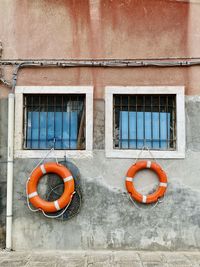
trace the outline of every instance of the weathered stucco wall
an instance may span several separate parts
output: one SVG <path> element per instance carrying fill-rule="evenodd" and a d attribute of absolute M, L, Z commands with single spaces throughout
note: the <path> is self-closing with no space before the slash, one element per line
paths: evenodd
<path fill-rule="evenodd" d="M 71 160 L 80 170 L 83 195 L 83 204 L 80 214 L 69 221 L 65 222 L 47 219 L 38 213 L 32 213 L 27 209 L 25 194 L 25 182 L 31 170 L 39 160 L 25 159 L 15 159 L 14 170 L 14 210 L 13 249 L 124 249 L 177 250 L 200 249 L 200 185 L 199 181 L 200 173 L 199 159 L 200 155 L 200 119 L 198 115 L 200 111 L 200 85 L 199 66 L 190 68 L 158 68 L 110 69 L 106 68 L 38 69 L 23 69 L 20 73 L 17 85 L 93 85 L 95 92 L 94 113 L 94 153 L 93 158 Z M 132 58 L 187 57 L 193 56 L 198 57 L 200 53 L 199 41 L 200 5 L 186 1 L 144 0 L 119 0 L 115 1 L 103 0 L 90 1 L 40 0 L 31 1 L 27 0 L 1 0 L 0 5 L 0 38 L 4 45 L 3 58 L 11 58 Z M 135 208 L 129 200 L 124 187 L 124 175 L 135 159 L 106 159 L 104 148 L 104 113 L 104 88 L 109 85 L 185 85 L 186 91 L 186 137 L 187 145 L 186 158 L 179 160 L 165 160 L 159 161 L 167 172 L 169 179 L 169 186 L 165 201 L 154 209 L 143 206 L 139 209 Z M 5 224 L 6 166 L 7 142 L 7 99 L 8 89 L 0 85 L 0 188 L 0 246 L 4 246 Z M 12 69 L 8 68 L 5 73 L 6 78 L 10 78 Z"/>
<path fill-rule="evenodd" d="M 83 201 L 80 214 L 69 221 L 63 222 L 46 218 L 41 214 L 35 213 L 31 213 L 26 206 L 25 193 L 25 183 L 30 172 L 37 162 L 37 160 L 19 159 L 15 161 L 14 210 L 14 232 L 13 240 L 15 249 L 27 249 L 31 248 L 38 249 L 126 249 L 173 250 L 177 250 L 200 249 L 200 222 L 199 218 L 200 206 L 200 185 L 199 181 L 200 167 L 197 163 L 200 155 L 200 138 L 199 129 L 196 124 L 200 125 L 200 120 L 198 114 L 200 111 L 200 102 L 199 98 L 192 98 L 188 97 L 186 101 L 187 133 L 187 149 L 186 158 L 181 160 L 160 160 L 159 162 L 167 172 L 169 180 L 169 185 L 166 196 L 163 202 L 153 209 L 149 206 L 140 206 L 139 210 L 130 202 L 124 186 L 124 177 L 127 170 L 135 160 L 131 159 L 106 159 L 104 150 L 94 150 L 93 158 L 71 160 L 79 169 L 81 176 L 81 183 L 83 194 Z M 96 132 L 95 143 L 95 147 L 99 146 L 102 131 Z M 101 118 L 104 115 L 99 113 L 95 118 L 95 125 L 101 124 Z M 104 102 L 99 102 L 95 105 L 98 106 L 103 110 Z"/>
<path fill-rule="evenodd" d="M 82 1 L 76 0 L 71 1 L 61 0 L 55 1 L 51 0 L 37 0 L 33 1 L 25 0 L 2 0 L 0 4 L 0 8 L 3 15 L 0 26 L 1 37 L 5 44 L 5 49 L 4 54 L 5 58 L 115 58 L 144 58 L 149 57 L 153 58 L 158 57 L 181 57 L 187 55 L 187 32 L 188 28 L 189 4 L 174 1 L 158 0 L 119 0 L 115 1 L 107 0 L 86 0 Z"/>
<path fill-rule="evenodd" d="M 200 9 L 199 4 L 188 1 L 146 0 L 121 0 L 115 1 L 105 0 L 69 1 L 61 0 L 57 1 L 37 0 L 33 1 L 23 0 L 1 0 L 0 5 L 1 14 L 0 21 L 0 38 L 4 45 L 3 58 L 37 59 L 68 58 L 143 58 L 198 57 L 200 53 L 199 41 Z M 92 83 L 95 87 L 95 98 L 104 98 L 102 89 L 109 81 L 113 84 L 133 84 L 137 85 L 162 84 L 179 85 L 183 83 L 186 87 L 186 94 L 199 95 L 200 88 L 199 67 L 171 69 L 157 70 L 152 68 L 144 69 L 123 70 L 101 71 L 97 69 L 90 69 L 84 70 L 80 68 L 64 71 L 53 69 L 54 71 L 38 70 L 38 75 L 31 69 L 22 72 L 18 84 L 53 84 L 85 84 Z M 8 70 L 7 75 L 10 79 L 10 71 Z"/>
<path fill-rule="evenodd" d="M 104 115 L 104 101 L 95 101 L 96 110 L 94 118 L 94 125 L 98 126 L 99 130 L 95 132 L 94 157 L 90 159 L 71 160 L 79 169 L 81 176 L 81 183 L 83 195 L 82 208 L 80 214 L 69 221 L 63 222 L 44 218 L 40 213 L 32 213 L 27 209 L 25 193 L 25 184 L 30 172 L 39 160 L 16 159 L 14 167 L 14 218 L 13 241 L 14 249 L 91 249 L 140 249 L 163 250 L 183 250 L 200 248 L 200 222 L 199 218 L 200 206 L 199 192 L 200 188 L 199 180 L 200 168 L 198 162 L 200 154 L 200 129 L 195 125 L 200 125 L 200 120 L 198 115 L 200 111 L 200 102 L 199 97 L 186 97 L 186 109 L 187 149 L 186 158 L 181 160 L 163 160 L 159 161 L 167 172 L 169 179 L 169 187 L 164 202 L 152 210 L 148 207 L 135 208 L 129 200 L 124 187 L 124 176 L 134 159 L 109 159 L 105 158 L 103 141 L 104 131 L 103 119 Z M 6 129 L 7 119 L 6 112 L 7 100 L 1 100 L 1 111 L 0 116 L 1 126 L 1 160 L 6 161 Z M 5 191 L 6 171 L 5 164 L 1 164 L 1 191 L 3 195 L 1 199 L 1 225 L 5 225 L 5 200 Z M 4 227 L 2 227 L 2 234 L 4 234 Z M 5 239 L 2 238 L 2 247 Z M 98 149 L 101 142 L 101 149 Z"/>
<path fill-rule="evenodd" d="M 2 0 L 0 4 L 0 9 L 3 15 L 0 19 L 0 35 L 4 45 L 3 58 L 19 58 L 23 59 L 34 58 L 42 58 L 46 59 L 57 58 L 119 58 L 123 59 L 138 58 L 189 57 L 194 54 L 192 46 L 196 44 L 198 40 L 196 36 L 196 25 L 199 21 L 199 5 L 183 2 L 160 0 L 119 0 L 115 1 L 107 0 L 90 0 L 81 1 L 77 0 L 69 1 L 61 0 L 57 1 L 37 0 L 33 1 L 23 0 Z M 77 85 L 92 84 L 95 88 L 95 98 L 103 98 L 103 92 L 102 88 L 106 85 L 124 84 L 145 85 L 155 84 L 186 85 L 186 94 L 199 94 L 199 86 L 190 82 L 188 76 L 189 69 L 185 68 L 172 70 L 168 69 L 156 71 L 152 68 L 144 69 L 105 70 L 76 68 L 68 71 L 56 70 L 50 71 L 41 69 L 37 71 L 38 75 L 31 69 L 22 71 L 17 85 L 40 84 L 49 85 L 58 84 L 73 84 Z M 195 10 L 195 19 L 189 15 L 191 8 Z M 188 32 L 190 32 L 190 38 L 188 41 Z M 196 57 L 199 51 L 196 47 Z M 199 76 L 195 76 L 199 82 Z M 196 20 L 197 22 L 190 22 Z"/>

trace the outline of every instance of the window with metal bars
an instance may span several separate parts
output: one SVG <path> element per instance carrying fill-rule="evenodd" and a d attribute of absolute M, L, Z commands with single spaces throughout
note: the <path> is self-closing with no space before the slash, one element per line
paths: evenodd
<path fill-rule="evenodd" d="M 176 150 L 176 95 L 122 95 L 114 95 L 113 104 L 114 102 L 113 111 L 113 136 L 113 145 L 114 149 L 140 149 L 147 146 L 149 149 L 160 150 Z"/>
<path fill-rule="evenodd" d="M 25 93 L 24 98 L 24 149 L 48 149 L 52 148 L 57 149 L 67 149 L 72 150 L 81 149 L 85 149 L 85 95 L 71 94 L 62 95 L 60 94 L 56 95 L 52 94 L 42 94 L 38 95 L 34 94 L 26 95 Z"/>

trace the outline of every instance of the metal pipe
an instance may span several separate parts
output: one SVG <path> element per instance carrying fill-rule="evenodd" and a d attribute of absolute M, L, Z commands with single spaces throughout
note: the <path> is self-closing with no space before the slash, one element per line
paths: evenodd
<path fill-rule="evenodd" d="M 17 84 L 17 78 L 19 70 L 26 67 L 43 67 L 41 68 L 50 67 L 58 67 L 62 68 L 69 67 L 102 67 L 106 68 L 107 67 L 111 68 L 122 67 L 120 68 L 129 67 L 186 67 L 200 65 L 200 60 L 190 61 L 182 61 L 184 60 L 178 61 L 172 61 L 174 60 L 166 61 L 167 60 L 161 61 L 157 61 L 159 60 L 154 61 L 148 60 L 144 61 L 126 60 L 114 59 L 116 60 L 74 60 L 52 61 L 31 61 L 29 62 L 25 61 L 21 61 L 21 63 L 13 61 L 14 62 L 10 62 L 3 60 L 0 61 L 0 65 L 16 65 L 16 67 L 13 73 L 12 88 L 12 92 L 14 92 L 16 84 Z"/>
<path fill-rule="evenodd" d="M 7 197 L 6 218 L 6 249 L 11 251 L 12 247 L 12 217 L 13 213 L 12 212 L 13 192 L 13 167 L 14 151 L 13 147 L 14 139 L 14 104 L 15 98 L 14 94 L 9 94 L 8 101 L 8 139 L 7 160 Z"/>
<path fill-rule="evenodd" d="M 40 67 L 44 68 L 51 67 L 59 67 L 63 68 L 70 67 L 88 67 L 119 68 L 123 68 L 127 67 L 131 68 L 136 67 L 187 67 L 196 66 L 200 65 L 200 58 L 161 58 L 157 59 L 101 59 L 95 59 L 97 60 L 91 59 L 63 59 L 57 60 L 59 59 L 43 60 L 45 59 L 39 60 L 26 60 L 16 59 L 11 60 L 7 59 L 1 60 L 0 58 L 0 66 L 16 66 L 15 71 L 14 69 L 13 75 L 12 86 L 5 79 L 1 79 L 0 81 L 4 83 L 7 87 L 12 87 L 12 92 L 14 92 L 15 87 L 17 82 L 18 71 L 23 68 L 28 67 Z"/>
<path fill-rule="evenodd" d="M 10 60 L 8 59 L 0 60 L 0 66 L 20 66 L 20 68 L 27 67 L 112 67 L 110 68 L 117 67 L 168 67 L 187 66 L 200 65 L 200 58 L 178 58 L 166 59 L 163 58 L 159 59 L 95 59 L 97 60 L 91 59 L 68 59 L 70 60 L 65 59 L 59 60 L 55 59 L 43 60 L 45 59 L 39 60 Z"/>

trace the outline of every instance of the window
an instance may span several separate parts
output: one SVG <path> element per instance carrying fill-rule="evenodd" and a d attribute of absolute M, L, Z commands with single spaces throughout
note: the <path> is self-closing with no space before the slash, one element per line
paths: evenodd
<path fill-rule="evenodd" d="M 182 87 L 171 86 L 161 87 L 116 87 L 106 87 L 106 155 L 109 157 L 117 157 L 132 158 L 137 157 L 138 153 L 143 147 L 147 147 L 154 152 L 155 157 L 162 158 L 180 158 L 184 157 L 185 151 L 185 132 L 184 97 L 184 88 Z M 145 158 L 149 157 L 149 153 L 145 152 L 141 156 Z"/>
<path fill-rule="evenodd" d="M 36 95 L 24 95 L 24 148 L 29 149 L 48 149 L 52 148 L 57 149 L 85 149 L 85 95 L 48 95 L 44 94 Z"/>
<path fill-rule="evenodd" d="M 65 86 L 36 87 L 30 86 L 16 86 L 15 100 L 15 156 L 18 157 L 32 157 L 41 158 L 45 156 L 48 150 L 53 148 L 54 152 L 50 156 L 62 157 L 66 156 L 70 157 L 91 156 L 92 150 L 93 118 L 93 87 L 89 86 Z"/>
<path fill-rule="evenodd" d="M 113 112 L 114 116 L 113 146 L 117 149 L 140 149 L 147 146 L 149 149 L 162 150 L 174 150 L 176 146 L 176 95 L 114 95 L 113 98 L 114 102 L 113 103 L 114 108 Z"/>

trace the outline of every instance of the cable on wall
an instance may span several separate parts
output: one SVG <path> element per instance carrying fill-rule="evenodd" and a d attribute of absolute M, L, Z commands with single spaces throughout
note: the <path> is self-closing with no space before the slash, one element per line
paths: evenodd
<path fill-rule="evenodd" d="M 0 57 L 0 66 L 13 66 L 14 68 L 12 78 L 12 82 L 8 82 L 2 77 L 0 77 L 0 81 L 5 85 L 12 88 L 12 92 L 14 92 L 15 87 L 17 83 L 18 74 L 21 68 L 33 68 L 37 67 L 42 68 L 62 68 L 85 67 L 91 67 L 112 68 L 123 68 L 146 67 L 167 67 L 165 68 L 172 67 L 183 67 L 200 66 L 200 58 L 168 58 L 146 59 L 96 59 L 98 60 L 90 59 L 52 59 L 46 60 L 42 59 L 38 60 L 29 60 L 16 59 L 11 60 L 7 59 L 2 60 Z"/>

